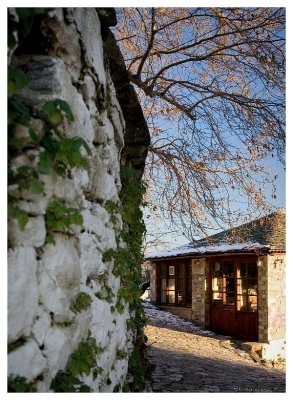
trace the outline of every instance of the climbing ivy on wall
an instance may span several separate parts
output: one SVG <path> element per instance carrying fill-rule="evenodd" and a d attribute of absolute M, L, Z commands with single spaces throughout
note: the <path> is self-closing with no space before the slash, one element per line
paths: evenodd
<path fill-rule="evenodd" d="M 127 323 L 128 329 L 134 331 L 134 348 L 129 358 L 128 371 L 133 378 L 131 383 L 123 385 L 122 391 L 127 392 L 140 392 L 144 390 L 147 381 L 151 382 L 151 367 L 146 358 L 146 343 L 147 339 L 144 333 L 144 327 L 146 323 L 146 319 L 143 306 L 142 304 L 140 286 L 142 280 L 141 269 L 144 260 L 143 249 L 143 241 L 145 233 L 145 227 L 141 207 L 146 187 L 138 171 L 128 166 L 121 166 L 121 176 L 122 188 L 120 194 L 121 204 L 116 204 L 110 200 L 106 204 L 106 208 L 111 215 L 114 222 L 116 219 L 115 214 L 119 213 L 122 217 L 123 223 L 123 229 L 117 233 L 117 249 L 110 249 L 104 253 L 104 261 L 114 260 L 114 267 L 113 274 L 121 278 L 121 286 L 118 293 L 118 299 L 116 305 L 117 312 L 124 313 L 124 303 L 129 303 L 130 318 Z"/>
<path fill-rule="evenodd" d="M 79 378 L 82 374 L 89 375 L 92 371 L 95 378 L 100 371 L 97 366 L 96 359 L 104 350 L 97 345 L 95 338 L 91 337 L 91 333 L 89 330 L 87 339 L 79 343 L 77 348 L 70 356 L 66 366 L 65 371 L 59 370 L 51 384 L 51 389 L 55 392 L 92 392 L 91 388 L 83 383 Z"/>
<path fill-rule="evenodd" d="M 45 190 L 44 175 L 56 174 L 62 177 L 70 177 L 72 168 L 91 169 L 86 156 L 91 156 L 91 151 L 85 140 L 80 137 L 66 138 L 59 136 L 60 126 L 65 120 L 70 124 L 75 119 L 69 106 L 63 99 L 53 99 L 45 103 L 39 111 L 31 108 L 24 103 L 19 95 L 29 89 L 26 74 L 18 69 L 8 68 L 8 181 L 10 188 L 8 199 L 8 219 L 16 219 L 21 230 L 25 229 L 30 216 L 18 203 L 25 191 L 44 196 Z M 144 357 L 146 341 L 143 331 L 146 321 L 140 296 L 141 268 L 143 261 L 143 239 L 145 232 L 142 212 L 140 208 L 146 188 L 139 173 L 131 167 L 121 166 L 121 188 L 119 204 L 109 201 L 105 204 L 114 225 L 117 220 L 116 214 L 121 214 L 123 222 L 123 229 L 116 232 L 117 249 L 111 249 L 104 253 L 104 261 L 114 260 L 114 276 L 120 277 L 121 285 L 117 296 L 106 285 L 103 292 L 96 293 L 97 297 L 110 302 L 117 300 L 111 307 L 112 312 L 125 313 L 125 304 L 129 304 L 130 318 L 127 323 L 128 329 L 134 332 L 134 349 L 129 359 L 129 372 L 133 377 L 132 383 L 126 384 L 119 390 L 135 392 L 143 391 L 145 384 L 145 376 L 150 372 Z M 95 361 L 103 349 L 98 348 L 95 341 L 90 335 L 81 343 L 69 359 L 65 371 L 59 371 L 52 382 L 51 389 L 57 392 L 88 392 L 92 390 L 80 380 L 80 374 L 92 374 L 95 379 L 101 371 Z M 48 204 L 45 216 L 47 234 L 46 243 L 55 243 L 53 232 L 69 232 L 72 225 L 82 225 L 83 219 L 78 209 L 66 204 L 61 198 L 53 197 Z M 9 37 L 10 49 L 18 43 L 13 31 L 18 31 L 18 42 L 21 43 L 32 27 L 34 14 L 24 9 L 17 9 L 20 22 L 10 23 Z M 74 307 L 75 311 L 80 312 L 90 306 L 92 299 L 85 293 L 81 292 L 77 297 Z M 25 378 L 17 377 L 9 383 L 13 391 L 27 391 Z M 15 167 L 14 162 L 18 156 L 28 155 L 33 150 L 37 158 L 23 157 L 23 164 Z M 36 129 L 35 119 L 43 121 L 41 129 Z M 41 15 L 49 10 L 43 9 L 36 9 L 36 15 Z M 117 353 L 117 360 L 126 357 L 122 350 Z M 19 134 L 19 127 L 26 132 L 25 138 Z"/>
<path fill-rule="evenodd" d="M 18 219 L 19 229 L 24 230 L 29 218 L 28 214 L 18 206 L 18 201 L 21 196 L 21 191 L 25 190 L 37 194 L 44 194 L 45 189 L 42 175 L 48 175 L 54 172 L 64 178 L 73 167 L 89 170 L 89 163 L 82 153 L 83 148 L 87 155 L 91 155 L 91 151 L 85 140 L 80 137 L 68 138 L 60 138 L 57 131 L 58 126 L 62 123 L 65 117 L 70 123 L 74 118 L 69 106 L 64 100 L 57 99 L 46 102 L 39 113 L 34 110 L 30 110 L 17 96 L 18 92 L 28 87 L 25 74 L 20 70 L 9 68 L 8 75 L 8 164 L 8 184 L 15 189 L 8 194 L 8 217 Z M 67 206 L 61 199 L 53 198 L 49 205 L 45 216 L 48 235 L 47 242 L 55 243 L 50 232 L 55 231 L 66 232 L 72 224 L 82 224 L 83 220 L 78 210 Z M 13 168 L 13 159 L 31 149 L 39 150 L 39 159 L 36 165 L 26 164 Z M 44 122 L 42 132 L 36 132 L 33 128 L 31 123 L 33 114 Z M 29 135 L 29 141 L 16 135 L 20 125 L 26 129 Z"/>
<path fill-rule="evenodd" d="M 20 98 L 19 93 L 29 90 L 27 78 L 23 70 L 8 67 L 8 185 L 14 189 L 9 191 L 8 200 L 8 219 L 17 219 L 20 230 L 24 230 L 29 220 L 29 216 L 26 211 L 19 207 L 18 201 L 21 197 L 22 191 L 29 191 L 35 194 L 44 194 L 45 188 L 42 176 L 54 173 L 63 177 L 69 174 L 73 167 L 89 170 L 89 163 L 82 153 L 83 150 L 87 155 L 91 155 L 91 151 L 85 140 L 80 137 L 64 138 L 58 134 L 58 128 L 65 118 L 70 123 L 75 119 L 67 102 L 58 98 L 46 102 L 40 111 L 30 108 Z M 16 16 L 8 12 L 8 47 L 11 49 L 22 44 L 32 28 L 36 17 L 44 15 L 52 9 L 44 8 L 15 8 Z M 83 220 L 78 210 L 67 206 L 61 199 L 54 198 L 49 205 L 46 213 L 47 243 L 55 243 L 51 231 L 59 231 L 66 232 L 72 224 L 82 224 Z M 37 164 L 28 158 L 27 162 L 15 168 L 12 163 L 17 156 L 26 154 L 30 150 L 36 150 L 40 153 Z M 35 131 L 33 121 L 34 117 L 44 122 L 41 132 Z M 24 137 L 18 134 L 20 128 L 27 133 Z"/>

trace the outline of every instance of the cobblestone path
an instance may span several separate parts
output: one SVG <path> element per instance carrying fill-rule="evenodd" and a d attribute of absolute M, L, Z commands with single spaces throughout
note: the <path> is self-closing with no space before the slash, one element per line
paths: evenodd
<path fill-rule="evenodd" d="M 267 392 L 285 392 L 285 373 L 270 367 L 264 366 L 254 360 L 246 353 L 233 346 L 233 342 L 222 336 L 214 334 L 208 331 L 204 331 L 190 323 L 178 317 L 166 318 L 167 313 L 158 310 L 154 313 L 151 308 L 146 308 L 148 319 L 148 324 L 146 328 L 146 333 L 150 347 L 149 354 L 150 361 L 155 367 L 153 374 L 154 384 L 154 392 L 248 392 L 258 393 Z"/>

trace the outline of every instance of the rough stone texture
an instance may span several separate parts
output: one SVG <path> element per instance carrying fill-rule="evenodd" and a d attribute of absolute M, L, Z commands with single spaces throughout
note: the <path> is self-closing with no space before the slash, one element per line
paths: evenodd
<path fill-rule="evenodd" d="M 38 346 L 34 340 L 28 340 L 24 345 L 10 353 L 8 359 L 8 374 L 17 375 L 22 376 L 28 379 L 28 381 L 32 381 L 38 376 L 45 370 L 47 364 L 47 360 L 43 355 Z"/>
<path fill-rule="evenodd" d="M 154 262 L 148 261 L 146 262 L 145 263 L 146 268 L 150 273 L 150 298 L 152 303 L 156 303 L 157 301 L 157 274 L 156 265 Z"/>
<path fill-rule="evenodd" d="M 268 318 L 269 332 L 268 337 L 269 341 L 271 341 L 285 338 L 285 334 L 286 318 L 285 314 L 286 308 L 286 276 L 285 274 L 286 270 L 285 257 L 284 253 L 279 255 L 269 255 L 268 258 Z"/>
<path fill-rule="evenodd" d="M 116 230 L 123 227 L 121 216 L 117 213 L 117 221 L 114 226 L 104 204 L 108 200 L 119 202 L 121 163 L 127 161 L 142 172 L 149 139 L 149 133 L 137 98 L 128 80 L 123 59 L 117 66 L 110 56 L 120 52 L 115 40 L 104 42 L 116 11 L 112 9 L 99 10 L 101 21 L 96 8 L 59 8 L 51 11 L 41 19 L 37 17 L 31 32 L 17 49 L 9 54 L 10 65 L 24 70 L 27 76 L 29 90 L 23 91 L 17 96 L 37 115 L 46 101 L 60 98 L 68 103 L 74 116 L 74 121 L 70 123 L 66 120 L 58 127 L 58 134 L 62 137 L 72 138 L 78 135 L 86 141 L 92 152 L 91 156 L 84 153 L 90 166 L 90 172 L 74 168 L 63 178 L 54 173 L 40 176 L 46 190 L 43 196 L 23 190 L 19 194 L 15 186 L 9 187 L 9 192 L 19 196 L 18 206 L 29 214 L 29 221 L 24 230 L 20 231 L 15 220 L 9 222 L 8 291 L 8 342 L 18 347 L 9 354 L 8 373 L 12 378 L 18 375 L 23 376 L 39 391 L 48 393 L 52 381 L 59 370 L 65 368 L 69 357 L 90 332 L 102 350 L 96 361 L 101 372 L 95 380 L 91 374 L 78 377 L 95 392 L 111 392 L 121 388 L 127 376 L 128 359 L 117 359 L 117 350 L 130 354 L 133 348 L 133 332 L 128 330 L 127 321 L 130 317 L 127 303 L 123 314 L 119 314 L 115 308 L 121 278 L 113 276 L 113 261 L 103 261 L 103 253 L 109 249 L 116 249 Z M 77 208 L 83 217 L 83 226 L 71 226 L 69 233 L 51 232 L 56 244 L 44 244 L 47 233 L 45 222 L 46 210 L 54 195 L 63 200 L 67 206 Z M 28 145 L 21 155 L 12 159 L 11 166 L 14 170 L 23 165 L 36 166 L 42 149 L 30 150 L 31 140 L 27 129 L 19 125 L 15 134 Z M 79 292 L 86 292 L 91 297 L 91 304 L 78 312 L 74 307 Z M 139 152 L 130 158 L 122 156 L 133 145 L 132 140 L 140 144 Z M 38 133 L 43 134 L 43 122 L 36 116 L 33 120 L 33 127 Z M 109 290 L 113 293 L 112 298 L 105 298 Z M 117 76 L 121 77 L 117 95 Z M 125 141 L 125 128 L 128 136 Z"/>
<path fill-rule="evenodd" d="M 160 309 L 169 312 L 178 316 L 189 320 L 193 319 L 191 307 L 180 307 L 164 306 L 160 306 Z"/>
<path fill-rule="evenodd" d="M 25 232 L 21 231 L 16 220 L 9 221 L 8 228 L 8 232 L 10 243 L 15 247 L 22 245 L 24 246 L 33 247 L 37 248 L 43 246 L 45 241 L 46 235 L 45 221 L 43 216 L 38 216 L 30 218 L 27 224 Z"/>
<path fill-rule="evenodd" d="M 36 254 L 34 249 L 30 247 L 18 247 L 12 250 L 9 250 L 8 257 L 8 289 L 8 338 L 9 342 L 13 342 L 24 336 L 29 336 L 32 323 L 37 311 L 38 292 L 36 276 L 37 267 Z"/>
<path fill-rule="evenodd" d="M 205 291 L 205 282 L 206 274 L 205 276 L 206 261 L 204 257 L 200 259 L 193 259 L 192 262 L 192 319 L 200 325 L 205 326 L 205 314 L 206 310 Z"/>
<path fill-rule="evenodd" d="M 273 254 L 258 258 L 262 261 L 258 271 L 259 282 L 258 286 L 259 302 L 258 306 L 259 316 L 259 341 L 265 343 L 262 356 L 267 359 L 285 358 L 286 314 L 286 274 L 285 276 L 286 263 L 284 254 Z"/>

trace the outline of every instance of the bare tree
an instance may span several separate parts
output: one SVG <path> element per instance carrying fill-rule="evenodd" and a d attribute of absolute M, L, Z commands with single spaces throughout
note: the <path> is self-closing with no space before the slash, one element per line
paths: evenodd
<path fill-rule="evenodd" d="M 285 8 L 217 8 L 122 8 L 117 10 L 118 22 L 115 33 L 127 64 L 130 80 L 136 86 L 152 136 L 145 176 L 149 189 L 146 198 L 153 211 L 169 218 L 174 225 L 183 229 L 190 238 L 198 234 L 206 234 L 215 223 L 221 227 L 244 221 L 247 216 L 257 216 L 270 211 L 272 206 L 266 199 L 265 187 L 273 184 L 276 177 L 265 161 L 269 157 L 277 155 L 282 162 L 285 144 Z"/>

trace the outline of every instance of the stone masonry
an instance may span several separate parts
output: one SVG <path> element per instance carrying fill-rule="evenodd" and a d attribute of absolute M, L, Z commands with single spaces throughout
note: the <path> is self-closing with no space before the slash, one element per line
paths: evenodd
<path fill-rule="evenodd" d="M 8 356 L 8 374 L 11 378 L 24 377 L 39 392 L 48 392 L 52 381 L 59 370 L 64 370 L 70 356 L 90 333 L 101 352 L 96 360 L 98 373 L 83 374 L 81 380 L 95 392 L 112 392 L 122 387 L 127 375 L 128 355 L 132 351 L 133 333 L 127 326 L 130 314 L 126 303 L 124 312 L 118 312 L 115 306 L 121 279 L 113 274 L 113 261 L 104 261 L 103 252 L 117 248 L 115 232 L 121 225 L 121 215 L 114 222 L 105 206 L 106 201 L 118 202 L 121 187 L 120 174 L 121 155 L 125 150 L 124 145 L 128 122 L 118 98 L 117 91 L 112 79 L 111 67 L 103 49 L 104 43 L 102 35 L 108 29 L 104 12 L 102 25 L 96 8 L 58 8 L 49 12 L 42 22 L 34 38 L 35 53 L 29 54 L 30 42 L 24 52 L 17 48 L 11 58 L 10 66 L 26 71 L 29 89 L 21 94 L 21 100 L 32 109 L 40 110 L 46 101 L 58 98 L 68 102 L 75 119 L 70 124 L 66 120 L 59 128 L 61 137 L 70 138 L 78 136 L 86 141 L 93 155 L 87 157 L 90 167 L 90 171 L 73 168 L 70 175 L 63 177 L 54 174 L 40 176 L 45 186 L 45 195 L 38 195 L 23 189 L 19 195 L 19 206 L 29 214 L 29 221 L 24 231 L 20 230 L 15 219 L 9 222 L 8 284 L 8 342 L 12 349 Z M 45 212 L 54 196 L 64 201 L 68 207 L 78 208 L 83 218 L 82 226 L 74 225 L 69 234 L 53 233 L 55 244 L 45 244 L 46 235 Z M 24 164 L 36 166 L 42 149 L 30 150 L 29 145 L 22 155 L 15 157 L 11 163 L 13 169 Z M 87 308 L 77 311 L 73 307 L 80 292 L 89 295 L 91 303 Z M 147 148 L 140 142 L 140 156 L 135 158 L 142 170 Z M 16 134 L 30 142 L 28 131 L 20 125 Z M 43 122 L 35 117 L 32 122 L 40 135 L 43 130 Z M 141 107 L 132 91 L 132 110 Z M 136 135 L 143 135 L 145 144 L 149 133 L 142 129 Z M 124 89 L 130 90 L 126 79 Z M 112 299 L 106 296 L 107 292 L 112 294 Z M 38 39 L 43 41 L 38 48 Z M 9 191 L 14 191 L 15 187 L 9 187 Z"/>
<path fill-rule="evenodd" d="M 205 326 L 205 312 L 206 308 L 205 289 L 205 284 L 206 276 L 205 272 L 206 266 L 206 261 L 204 257 L 199 259 L 192 259 L 192 318 L 196 323 L 200 325 Z"/>

